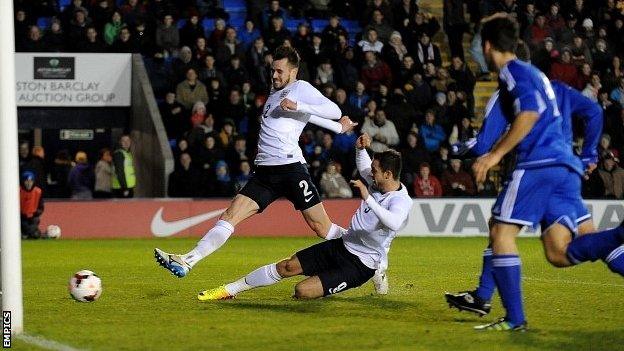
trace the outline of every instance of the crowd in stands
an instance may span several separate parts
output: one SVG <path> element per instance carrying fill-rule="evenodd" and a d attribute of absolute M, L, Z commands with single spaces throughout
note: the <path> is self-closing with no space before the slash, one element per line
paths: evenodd
<path fill-rule="evenodd" d="M 234 0 L 73 0 L 61 10 L 57 1 L 14 0 L 17 51 L 125 52 L 143 54 L 160 110 L 177 165 L 169 180 L 169 197 L 231 197 L 246 183 L 252 169 L 263 105 L 270 90 L 272 53 L 280 44 L 295 47 L 303 59 L 298 78 L 309 81 L 339 106 L 344 115 L 359 123 L 358 131 L 338 135 L 310 126 L 299 139 L 312 175 L 324 197 L 352 197 L 347 181 L 355 176 L 354 143 L 360 131 L 372 135 L 372 152 L 394 148 L 401 151 L 404 162 L 402 180 L 414 197 L 463 196 L 496 196 L 499 184 L 492 175 L 484 184 L 475 184 L 469 162 L 449 155 L 449 145 L 475 137 L 476 129 L 474 88 L 477 81 L 492 79 L 480 48 L 479 19 L 495 12 L 508 12 L 519 20 L 523 41 L 528 45 L 533 63 L 552 79 L 558 79 L 578 89 L 603 107 L 605 126 L 598 169 L 584 182 L 585 196 L 623 198 L 624 170 L 619 167 L 619 157 L 624 151 L 624 68 L 621 62 L 624 50 L 624 2 L 612 0 L 590 1 L 443 0 L 444 14 L 440 19 L 420 8 L 415 0 L 377 0 L 327 1 L 263 0 L 242 2 Z M 477 62 L 477 72 L 470 70 L 462 42 L 470 41 L 470 57 Z M 448 48 L 433 44 L 433 37 L 448 41 Z M 448 50 L 448 63 L 443 60 L 443 50 Z"/>

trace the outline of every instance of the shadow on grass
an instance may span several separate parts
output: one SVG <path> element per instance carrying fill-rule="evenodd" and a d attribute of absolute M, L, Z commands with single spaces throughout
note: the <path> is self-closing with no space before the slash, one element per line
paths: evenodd
<path fill-rule="evenodd" d="M 317 313 L 327 306 L 322 299 L 301 301 L 291 298 L 286 297 L 281 300 L 259 300 L 253 301 L 236 299 L 228 301 L 220 301 L 218 306 L 224 309 L 252 310 L 257 311 L 267 311 L 281 313 Z"/>
<path fill-rule="evenodd" d="M 621 350 L 624 343 L 624 329 L 595 331 L 581 330 L 559 330 L 537 329 L 529 329 L 528 333 L 519 333 L 513 336 L 514 341 L 521 345 L 533 348 L 555 350 L 555 349 L 562 350 Z"/>

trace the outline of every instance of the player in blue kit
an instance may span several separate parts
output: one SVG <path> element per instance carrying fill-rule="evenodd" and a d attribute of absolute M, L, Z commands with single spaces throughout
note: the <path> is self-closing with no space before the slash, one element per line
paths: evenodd
<path fill-rule="evenodd" d="M 515 20 L 506 15 L 494 15 L 483 23 L 482 32 L 484 52 L 490 64 L 499 71 L 499 104 L 510 127 L 491 149 L 476 160 L 473 168 L 477 182 L 483 181 L 489 169 L 500 162 L 503 156 L 515 149 L 516 155 L 516 168 L 492 209 L 493 216 L 490 231 L 490 241 L 492 246 L 491 269 L 493 279 L 507 313 L 505 317 L 493 323 L 475 327 L 479 330 L 526 330 L 526 321 L 522 302 L 520 261 L 515 241 L 515 237 L 523 226 L 533 226 L 540 223 L 557 238 L 563 233 L 569 236 L 569 232 L 576 233 L 577 205 L 580 195 L 580 178 L 583 174 L 582 164 L 572 152 L 567 138 L 563 133 L 562 119 L 553 89 L 548 79 L 537 68 L 518 60 L 514 54 L 518 39 L 518 28 Z M 624 246 L 624 230 L 619 227 L 608 231 L 578 237 L 567 245 L 566 255 L 558 255 L 562 265 L 604 259 L 615 272 L 624 273 Z"/>
<path fill-rule="evenodd" d="M 584 132 L 584 139 L 582 151 L 580 157 L 586 173 L 590 174 L 597 165 L 597 147 L 602 130 L 603 121 L 602 110 L 599 105 L 589 99 L 576 90 L 559 81 L 552 81 L 551 84 L 555 93 L 559 110 L 562 115 L 562 129 L 571 150 L 572 148 L 573 135 L 572 126 L 574 119 L 582 123 Z M 486 154 L 506 130 L 509 124 L 502 112 L 497 90 L 486 106 L 484 122 L 478 136 L 465 143 L 453 145 L 453 151 L 457 154 L 475 156 Z M 483 264 L 478 288 L 472 291 L 445 294 L 446 300 L 451 306 L 459 309 L 476 313 L 482 316 L 489 313 L 491 306 L 490 302 L 495 289 L 495 285 L 491 266 L 492 250 L 490 244 L 483 252 Z M 571 265 L 566 256 L 567 247 L 576 234 L 565 230 L 551 230 L 547 223 L 542 223 L 542 240 L 548 261 L 556 267 L 567 267 Z M 591 233 L 595 231 L 589 210 L 584 205 L 578 188 L 578 197 L 575 205 L 577 218 L 578 236 Z M 521 59 L 528 61 L 528 57 Z"/>

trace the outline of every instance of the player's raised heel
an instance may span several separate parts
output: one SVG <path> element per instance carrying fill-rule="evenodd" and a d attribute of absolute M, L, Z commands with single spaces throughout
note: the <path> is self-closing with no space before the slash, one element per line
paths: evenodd
<path fill-rule="evenodd" d="M 172 254 L 167 253 L 155 247 L 154 252 L 154 256 L 158 264 L 164 268 L 168 270 L 174 275 L 179 278 L 185 277 L 187 275 L 191 268 L 182 258 L 180 255 Z"/>
<path fill-rule="evenodd" d="M 483 325 L 475 326 L 474 329 L 478 331 L 509 331 L 524 332 L 528 330 L 526 321 L 518 325 L 514 325 L 505 320 L 505 318 L 500 318 L 498 321 Z"/>
<path fill-rule="evenodd" d="M 465 292 L 452 293 L 445 292 L 445 298 L 450 308 L 454 307 L 461 311 L 466 311 L 478 314 L 481 317 L 488 314 L 491 309 L 491 304 L 487 301 L 483 300 L 476 295 L 475 291 L 463 291 Z"/>
<path fill-rule="evenodd" d="M 236 297 L 228 293 L 224 285 L 211 289 L 202 291 L 198 293 L 198 300 L 200 301 L 223 300 L 232 299 Z"/>

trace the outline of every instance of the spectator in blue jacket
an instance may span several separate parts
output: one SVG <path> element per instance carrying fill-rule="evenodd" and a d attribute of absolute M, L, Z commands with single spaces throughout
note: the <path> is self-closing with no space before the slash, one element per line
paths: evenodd
<path fill-rule="evenodd" d="M 424 143 L 426 149 L 430 152 L 434 152 L 438 150 L 442 142 L 446 139 L 446 135 L 443 128 L 435 122 L 435 113 L 431 110 L 427 110 L 425 117 L 425 123 L 421 127 L 419 133 Z"/>

